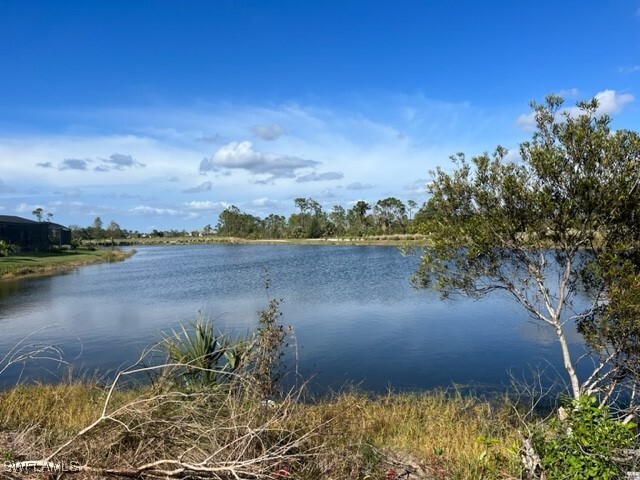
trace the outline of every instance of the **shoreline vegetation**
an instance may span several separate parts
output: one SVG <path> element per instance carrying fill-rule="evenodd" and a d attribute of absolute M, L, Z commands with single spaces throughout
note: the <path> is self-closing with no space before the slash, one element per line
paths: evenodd
<path fill-rule="evenodd" d="M 281 244 L 294 245 L 339 245 L 380 246 L 425 246 L 428 242 L 428 236 L 419 234 L 396 234 L 392 235 L 377 235 L 358 237 L 339 237 L 307 238 L 297 239 L 293 238 L 279 239 L 252 239 L 241 237 L 212 235 L 208 236 L 148 237 L 117 239 L 96 242 L 95 240 L 90 243 L 103 246 L 172 245 L 217 244 L 260 244 L 277 245 Z"/>
<path fill-rule="evenodd" d="M 107 263 L 123 261 L 136 253 L 134 249 L 129 250 L 82 248 L 76 250 L 57 252 L 19 253 L 0 258 L 0 280 L 6 280 L 31 276 L 42 276 L 53 275 L 69 271 L 85 265 L 100 263 Z"/>
<path fill-rule="evenodd" d="M 112 391 L 94 381 L 71 381 L 62 384 L 17 386 L 0 394 L 0 454 L 6 465 L 45 458 L 60 445 L 68 445 L 50 460 L 52 467 L 63 464 L 84 466 L 84 471 L 72 472 L 73 478 L 135 477 L 188 478 L 241 478 L 272 479 L 358 479 L 363 480 L 410 479 L 520 479 L 519 452 L 519 418 L 505 401 L 484 400 L 444 390 L 418 393 L 391 393 L 373 396 L 361 391 L 346 391 L 312 401 L 303 401 L 291 394 L 265 406 L 250 395 L 228 393 L 214 388 L 203 391 L 164 391 L 156 386 L 118 389 Z M 183 456 L 181 463 L 195 463 L 213 447 L 218 455 L 206 465 L 214 472 L 201 471 L 179 472 L 185 466 L 160 459 Z M 112 394 L 106 411 L 107 397 Z"/>

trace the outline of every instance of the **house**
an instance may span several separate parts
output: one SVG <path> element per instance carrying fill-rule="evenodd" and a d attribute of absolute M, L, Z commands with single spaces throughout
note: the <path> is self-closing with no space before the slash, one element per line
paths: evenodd
<path fill-rule="evenodd" d="M 71 231 L 69 228 L 59 224 L 48 222 L 46 222 L 48 226 L 48 232 L 49 242 L 51 246 L 56 246 L 60 247 L 63 245 L 71 245 Z"/>
<path fill-rule="evenodd" d="M 0 215 L 0 239 L 18 246 L 22 251 L 38 251 L 47 250 L 54 246 L 70 245 L 71 241 L 71 233 L 70 229 L 61 225 L 48 222 L 38 222 L 15 216 Z"/>

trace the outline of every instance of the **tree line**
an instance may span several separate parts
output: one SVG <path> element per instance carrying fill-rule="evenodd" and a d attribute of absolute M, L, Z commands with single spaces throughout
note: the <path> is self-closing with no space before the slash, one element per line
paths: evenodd
<path fill-rule="evenodd" d="M 272 213 L 263 218 L 242 211 L 235 205 L 230 206 L 220 213 L 215 228 L 209 223 L 200 230 L 153 230 L 147 233 L 121 228 L 117 222 L 112 220 L 105 226 L 103 220 L 97 216 L 92 224 L 86 227 L 70 225 L 73 239 L 79 242 L 92 240 L 101 241 L 130 238 L 157 237 L 209 236 L 234 237 L 253 239 L 303 239 L 337 237 L 359 237 L 413 233 L 417 232 L 419 222 L 423 215 L 422 211 L 417 209 L 417 203 L 409 199 L 406 204 L 393 196 L 379 200 L 372 204 L 359 199 L 349 210 L 337 204 L 328 212 L 313 198 L 298 197 L 293 200 L 297 210 L 288 217 Z"/>
<path fill-rule="evenodd" d="M 295 238 L 293 239 L 312 238 L 341 237 L 345 236 L 360 237 L 375 235 L 387 235 L 411 233 L 415 231 L 415 218 L 413 214 L 417 207 L 416 201 L 409 200 L 406 204 L 394 197 L 382 199 L 373 204 L 361 200 L 355 203 L 349 210 L 340 205 L 334 205 L 330 211 L 324 211 L 321 205 L 312 198 L 299 197 L 294 199 L 294 204 L 297 210 L 288 217 L 272 214 L 262 218 L 243 212 L 237 207 L 232 205 L 223 211 L 219 216 L 215 231 L 220 236 L 229 236 L 245 238 L 265 239 Z"/>

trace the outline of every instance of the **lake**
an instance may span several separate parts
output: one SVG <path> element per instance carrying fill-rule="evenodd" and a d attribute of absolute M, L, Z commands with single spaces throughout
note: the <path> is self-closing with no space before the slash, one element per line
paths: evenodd
<path fill-rule="evenodd" d="M 293 326 L 296 355 L 291 354 L 288 361 L 297 356 L 297 368 L 314 390 L 339 389 L 352 383 L 373 391 L 420 389 L 461 385 L 489 391 L 508 387 L 511 375 L 528 379 L 534 369 L 543 368 L 552 377 L 563 371 L 559 348 L 550 332 L 528 320 L 523 310 L 506 296 L 493 296 L 481 301 L 463 299 L 442 301 L 433 292 L 413 289 L 410 279 L 420 260 L 415 256 L 402 256 L 397 248 L 371 246 L 264 245 L 259 244 L 140 247 L 132 258 L 120 263 L 85 266 L 63 275 L 0 282 L 0 358 L 28 335 L 25 346 L 57 345 L 75 371 L 106 376 L 133 363 L 144 349 L 184 323 L 195 320 L 198 315 L 212 319 L 219 329 L 243 335 L 257 324 L 257 311 L 267 307 L 270 296 L 282 299 L 282 323 Z M 67 369 L 45 361 L 31 361 L 24 365 L 13 365 L 0 376 L 0 381 L 5 387 L 21 380 L 65 378 Z M 571 331 L 569 337 L 574 355 L 584 351 L 579 336 Z M 269 290 L 265 290 L 265 275 L 270 278 Z"/>

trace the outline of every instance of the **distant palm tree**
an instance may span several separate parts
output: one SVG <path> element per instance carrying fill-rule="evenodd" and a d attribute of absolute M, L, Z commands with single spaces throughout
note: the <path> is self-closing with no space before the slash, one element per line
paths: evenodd
<path fill-rule="evenodd" d="M 38 222 L 42 221 L 42 217 L 43 209 L 39 207 L 32 212 L 32 213 L 38 220 Z"/>

